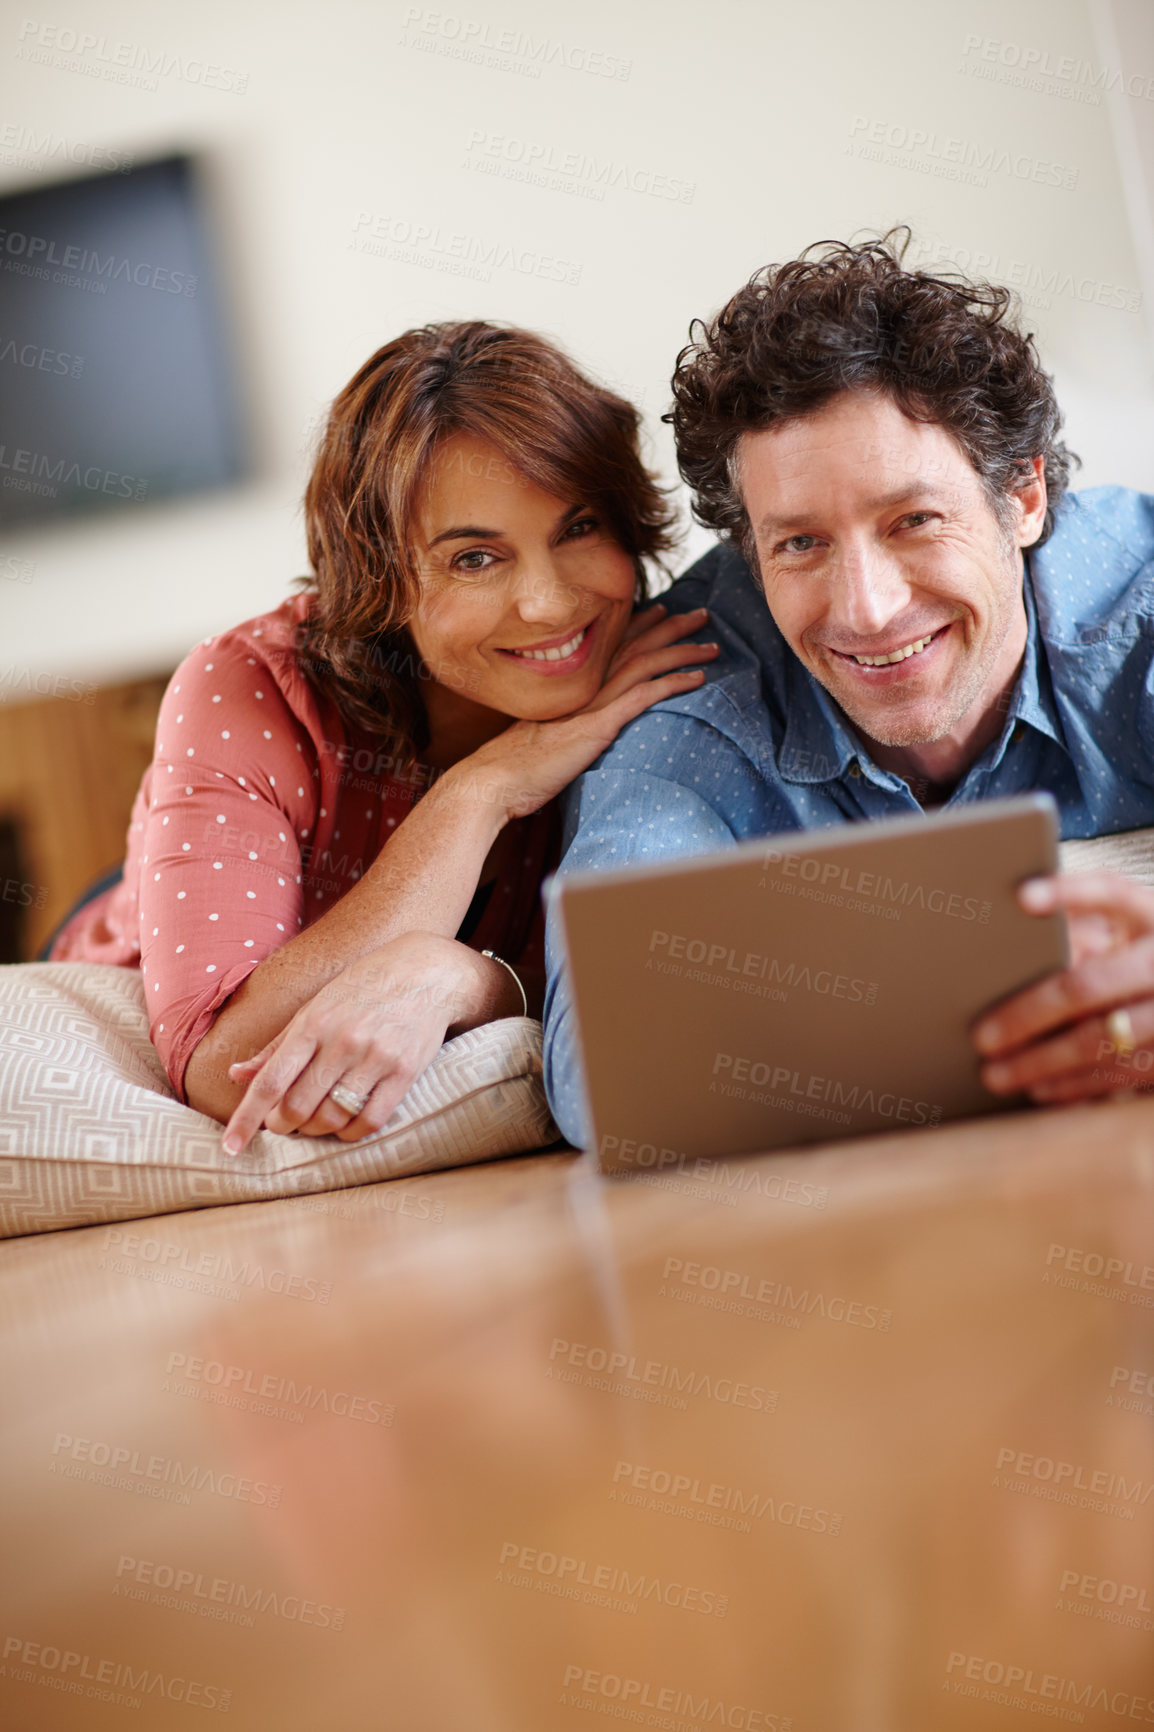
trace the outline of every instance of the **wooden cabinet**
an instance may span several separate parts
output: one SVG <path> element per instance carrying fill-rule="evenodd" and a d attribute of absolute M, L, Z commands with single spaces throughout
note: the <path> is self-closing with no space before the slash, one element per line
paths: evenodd
<path fill-rule="evenodd" d="M 152 756 L 157 713 L 169 677 L 166 673 L 120 685 L 95 688 L 78 684 L 80 696 L 0 705 L 0 824 L 4 838 L 0 853 L 0 918 L 0 930 L 7 931 L 10 948 L 5 961 L 30 960 L 87 885 L 123 859 L 130 811 L 140 779 Z"/>

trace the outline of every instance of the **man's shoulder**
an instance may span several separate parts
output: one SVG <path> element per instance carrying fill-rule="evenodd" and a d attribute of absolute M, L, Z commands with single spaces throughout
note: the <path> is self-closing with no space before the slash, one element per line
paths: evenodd
<path fill-rule="evenodd" d="M 654 705 L 625 727 L 599 763 L 609 769 L 647 766 L 656 755 L 671 765 L 691 759 L 702 743 L 702 728 L 712 733 L 711 751 L 750 761 L 762 774 L 773 775 L 773 737 L 786 682 L 783 662 L 788 653 L 770 614 L 759 585 L 738 550 L 722 543 L 708 551 L 658 597 L 673 616 L 705 606 L 710 617 L 687 641 L 718 642 L 720 655 L 704 665 L 705 683 Z"/>
<path fill-rule="evenodd" d="M 694 637 L 720 643 L 721 655 L 708 671 L 709 684 L 720 682 L 739 670 L 762 671 L 774 682 L 779 681 L 787 648 L 771 614 L 759 582 L 736 546 L 720 542 L 699 558 L 659 598 L 673 615 L 701 607 L 708 609 L 709 619 Z"/>
<path fill-rule="evenodd" d="M 1095 641 L 1085 634 L 1121 626 L 1122 616 L 1154 611 L 1154 495 L 1118 486 L 1102 486 L 1066 495 L 1059 504 L 1051 537 L 1030 555 L 1031 572 L 1043 633 L 1049 641 Z"/>
<path fill-rule="evenodd" d="M 710 548 L 665 590 L 659 598 L 672 613 L 684 612 L 699 606 L 723 606 L 728 610 L 746 607 L 758 602 L 763 613 L 767 611 L 762 593 L 755 577 L 738 549 L 729 543 L 719 543 Z"/>

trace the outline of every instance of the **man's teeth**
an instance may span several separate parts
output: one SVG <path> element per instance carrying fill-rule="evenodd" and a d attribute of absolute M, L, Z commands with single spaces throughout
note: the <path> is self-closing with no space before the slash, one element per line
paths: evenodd
<path fill-rule="evenodd" d="M 873 657 L 856 655 L 852 657 L 858 664 L 872 667 L 886 665 L 898 662 L 924 650 L 935 634 L 930 634 L 886 655 Z"/>
<path fill-rule="evenodd" d="M 513 650 L 514 654 L 524 658 L 551 661 L 563 660 L 574 654 L 581 644 L 588 628 L 582 628 L 574 637 L 565 644 L 542 650 Z"/>

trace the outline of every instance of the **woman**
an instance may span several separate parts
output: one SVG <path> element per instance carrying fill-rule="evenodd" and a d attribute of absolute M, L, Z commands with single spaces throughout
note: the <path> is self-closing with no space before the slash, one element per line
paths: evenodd
<path fill-rule="evenodd" d="M 704 612 L 666 620 L 660 605 L 633 617 L 645 592 L 643 563 L 671 545 L 671 513 L 638 454 L 638 415 L 626 402 L 588 381 L 554 346 L 527 332 L 473 321 L 411 330 L 373 355 L 334 402 L 304 501 L 312 578 L 283 606 L 199 645 L 178 668 L 160 709 L 155 755 L 134 804 L 123 881 L 80 910 L 55 941 L 51 957 L 141 966 L 154 1042 L 178 1097 L 224 1123 L 226 1152 L 241 1153 L 257 1129 L 357 1139 L 381 1128 L 448 1035 L 539 1006 L 544 981 L 540 881 L 558 860 L 557 795 L 646 707 L 697 685 L 717 648 L 680 642 L 704 623 Z"/>

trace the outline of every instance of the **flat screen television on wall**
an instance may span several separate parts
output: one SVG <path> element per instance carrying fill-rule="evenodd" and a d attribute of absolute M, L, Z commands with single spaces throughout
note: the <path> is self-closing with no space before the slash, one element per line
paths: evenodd
<path fill-rule="evenodd" d="M 245 469 L 234 376 L 222 321 L 207 223 L 192 158 L 178 154 L 149 164 L 0 197 L 0 527 L 30 526 L 90 512 L 147 508 L 147 503 L 225 485 L 240 478 Z"/>

